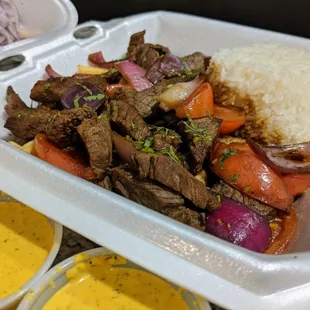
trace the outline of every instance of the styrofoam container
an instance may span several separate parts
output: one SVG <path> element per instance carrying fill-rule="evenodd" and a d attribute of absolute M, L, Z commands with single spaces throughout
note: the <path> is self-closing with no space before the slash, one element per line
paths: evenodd
<path fill-rule="evenodd" d="M 229 309 L 310 309 L 310 225 L 302 224 L 295 249 L 302 253 L 294 253 L 278 256 L 270 256 L 254 253 L 235 246 L 217 238 L 184 225 L 115 194 L 69 174 L 15 148 L 0 140 L 0 188 L 53 219 L 157 274 L 209 300 Z M 131 34 L 142 29 L 147 29 L 146 40 L 169 46 L 172 52 L 178 55 L 185 55 L 199 50 L 211 56 L 218 48 L 239 46 L 256 42 L 282 43 L 298 47 L 310 47 L 309 41 L 305 39 L 187 15 L 167 12 L 154 12 L 111 21 L 106 23 L 90 22 L 79 26 L 79 28 L 91 27 L 96 30 L 90 38 L 77 40 L 71 35 L 56 39 L 48 44 L 35 47 L 24 52 L 26 60 L 20 67 L 0 74 L 0 105 L 1 109 L 0 128 L 0 137 L 8 139 L 8 132 L 3 129 L 5 115 L 3 108 L 5 101 L 4 94 L 7 86 L 12 85 L 25 101 L 30 105 L 29 94 L 34 83 L 43 76 L 44 68 L 47 64 L 51 64 L 55 70 L 65 75 L 75 73 L 78 64 L 86 64 L 88 54 L 102 49 L 106 60 L 118 58 L 124 54 Z M 310 218 L 310 207 L 303 212 L 303 218 Z"/>
<path fill-rule="evenodd" d="M 18 307 L 17 310 L 41 310 L 43 307 L 55 293 L 63 287 L 68 281 L 66 276 L 66 272 L 77 264 L 76 255 L 74 255 L 55 266 L 35 283 Z M 181 290 L 181 294 L 188 306 L 190 310 L 211 310 L 209 303 L 194 295 L 187 291 Z M 86 262 L 95 257 L 116 255 L 105 248 L 98 248 L 83 252 L 77 255 L 83 254 L 84 260 L 78 259 L 78 263 Z M 120 268 L 124 268 L 124 267 L 142 270 L 147 272 L 148 271 L 127 260 L 127 263 L 120 266 Z M 173 288 L 178 292 L 180 288 L 170 283 Z"/>
<path fill-rule="evenodd" d="M 0 309 L 4 309 L 13 310 L 12 308 L 17 305 L 17 304 L 34 284 L 39 279 L 47 272 L 53 263 L 57 255 L 62 241 L 63 229 L 62 225 L 50 219 L 48 219 L 54 231 L 54 239 L 52 247 L 45 261 L 41 267 L 33 277 L 26 283 L 16 292 L 3 299 L 0 299 Z M 15 201 L 11 196 L 3 195 L 0 191 L 0 201 Z M 36 259 L 35 257 L 32 259 Z M 1 252 L 1 246 L 0 249 Z"/>
<path fill-rule="evenodd" d="M 9 55 L 13 55 L 29 48 L 33 46 L 37 46 L 49 42 L 53 39 L 67 34 L 74 29 L 78 21 L 78 14 L 73 4 L 68 0 L 13 0 L 17 7 L 19 12 L 21 23 L 21 29 L 38 35 L 34 37 L 22 40 L 4 46 L 0 46 L 0 59 Z"/>

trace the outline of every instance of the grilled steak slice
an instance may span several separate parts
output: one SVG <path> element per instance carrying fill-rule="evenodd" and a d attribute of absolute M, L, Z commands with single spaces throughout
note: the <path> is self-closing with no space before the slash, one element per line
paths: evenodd
<path fill-rule="evenodd" d="M 109 176 L 105 176 L 103 180 L 99 182 L 98 183 L 99 186 L 107 190 L 112 191 L 112 185 L 111 180 Z"/>
<path fill-rule="evenodd" d="M 116 99 L 119 101 L 123 101 L 135 107 L 141 116 L 141 117 L 145 118 L 150 116 L 157 111 L 159 106 L 157 98 L 161 95 L 168 85 L 174 84 L 180 82 L 185 82 L 193 79 L 185 75 L 185 77 L 174 77 L 169 79 L 165 79 L 159 82 L 151 88 L 138 92 L 133 89 L 125 89 L 118 93 L 117 92 Z"/>
<path fill-rule="evenodd" d="M 93 169 L 96 175 L 100 177 L 104 174 L 106 170 L 110 165 L 112 161 L 112 140 L 110 124 L 108 119 L 102 118 L 93 118 L 91 119 L 84 119 L 81 124 L 77 127 L 77 131 L 82 139 L 85 145 L 88 152 L 90 161 L 90 165 Z"/>
<path fill-rule="evenodd" d="M 57 111 L 53 111 L 48 109 L 44 107 L 33 109 L 26 106 L 26 105 L 14 91 L 12 87 L 8 87 L 7 92 L 7 103 L 5 109 L 9 116 L 4 126 L 6 129 L 10 130 L 15 137 L 25 140 L 33 139 L 36 134 L 46 132 L 46 126 L 52 118 L 57 115 Z"/>
<path fill-rule="evenodd" d="M 184 63 L 186 64 L 189 70 L 195 72 L 199 72 L 204 73 L 206 70 L 208 66 L 208 61 L 206 60 L 206 56 L 204 55 L 200 52 L 196 52 L 183 58 Z"/>
<path fill-rule="evenodd" d="M 204 231 L 205 229 L 205 224 L 204 226 L 205 218 L 204 213 L 200 213 L 196 211 L 190 209 L 183 206 L 179 206 L 181 207 L 165 209 L 163 213 L 164 214 L 175 220 L 190 226 L 199 230 Z"/>
<path fill-rule="evenodd" d="M 204 185 L 182 166 L 178 164 L 168 157 L 163 155 L 147 154 L 148 153 L 137 152 L 132 158 L 132 165 L 137 172 L 140 179 L 142 180 L 149 179 L 154 180 L 176 191 L 192 202 L 196 207 L 202 210 L 206 209 L 211 212 L 216 211 L 221 205 L 214 195 L 210 193 Z"/>
<path fill-rule="evenodd" d="M 152 64 L 162 55 L 170 52 L 168 48 L 158 44 L 153 44 L 145 43 L 144 39 L 145 31 L 146 30 L 133 34 L 130 39 L 127 55 L 129 56 L 134 55 L 134 59 L 135 59 L 137 64 L 145 69 L 149 69 Z"/>
<path fill-rule="evenodd" d="M 56 112 L 56 114 L 47 122 L 46 127 L 46 133 L 49 139 L 56 144 L 59 148 L 64 148 L 68 146 L 73 145 L 80 141 L 80 138 L 76 130 L 76 127 L 81 124 L 84 119 L 88 119 L 92 118 L 96 115 L 94 111 L 87 107 L 80 107 L 78 108 L 68 109 Z"/>
<path fill-rule="evenodd" d="M 185 135 L 187 141 L 189 142 L 191 171 L 195 174 L 199 173 L 202 169 L 204 161 L 211 147 L 214 140 L 218 137 L 221 120 L 216 119 L 211 117 L 207 117 L 199 119 L 193 120 L 190 119 L 185 122 L 181 122 L 180 129 L 181 134 Z"/>
<path fill-rule="evenodd" d="M 243 204 L 255 212 L 259 214 L 268 220 L 271 221 L 277 216 L 277 210 L 265 204 L 247 196 L 242 193 L 224 182 L 221 182 L 214 185 L 211 190 L 214 194 L 227 197 L 228 198 L 236 201 Z"/>
<path fill-rule="evenodd" d="M 182 142 L 181 138 L 175 131 L 162 127 L 151 126 L 151 130 L 153 134 L 154 139 L 153 141 L 152 148 L 157 151 L 162 151 L 172 146 L 176 149 L 177 149 Z"/>
<path fill-rule="evenodd" d="M 105 86 L 108 84 L 105 75 L 93 75 L 93 76 L 82 78 L 74 77 L 70 77 L 62 78 L 64 77 L 51 78 L 48 80 L 42 80 L 37 82 L 34 86 L 31 91 L 30 98 L 35 101 L 47 103 L 60 102 L 63 95 L 68 89 L 78 83 L 83 84 L 83 82 L 87 82 L 92 84 L 98 88 L 103 91 Z"/>
<path fill-rule="evenodd" d="M 111 123 L 117 127 L 123 134 L 129 135 L 136 140 L 142 141 L 149 137 L 151 133 L 148 126 L 135 108 L 134 106 L 128 104 L 127 102 L 121 101 L 112 100 L 110 104 L 111 110 Z"/>
<path fill-rule="evenodd" d="M 158 185 L 152 182 L 148 181 L 142 181 L 136 178 L 133 173 L 124 169 L 120 168 L 114 168 L 111 173 L 112 177 L 112 183 L 115 190 L 119 193 L 125 197 L 141 204 L 149 208 L 163 214 L 164 210 L 182 206 L 184 205 L 184 201 L 183 197 L 179 194 L 161 185 Z"/>

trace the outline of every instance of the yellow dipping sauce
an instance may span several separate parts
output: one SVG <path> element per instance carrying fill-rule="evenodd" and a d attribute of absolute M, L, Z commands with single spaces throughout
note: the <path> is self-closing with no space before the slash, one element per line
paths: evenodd
<path fill-rule="evenodd" d="M 124 264 L 124 259 L 120 257 L 116 256 L 109 258 L 102 256 L 91 259 L 87 262 L 81 262 L 71 269 L 67 271 L 66 276 L 70 281 L 56 293 L 44 306 L 42 310 L 75 310 L 79 309 L 88 310 L 98 309 L 115 310 L 190 310 L 179 292 L 175 290 L 165 281 L 147 272 L 131 268 L 112 265 L 117 265 Z"/>
<path fill-rule="evenodd" d="M 0 202 L 0 300 L 19 290 L 27 281 L 29 281 L 40 268 L 46 259 L 53 244 L 54 236 L 54 231 L 46 217 L 32 209 L 18 202 Z"/>

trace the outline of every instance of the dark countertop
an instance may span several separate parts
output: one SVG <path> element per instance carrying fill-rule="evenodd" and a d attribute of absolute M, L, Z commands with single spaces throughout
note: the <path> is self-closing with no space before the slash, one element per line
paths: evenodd
<path fill-rule="evenodd" d="M 122 17 L 132 14 L 154 10 L 169 10 L 193 14 L 236 23 L 277 31 L 310 38 L 309 13 L 310 1 L 306 0 L 297 0 L 293 1 L 283 0 L 237 0 L 233 1 L 229 0 L 216 0 L 212 1 L 208 0 L 158 0 L 154 1 L 150 0 L 139 0 L 119 1 L 115 2 L 111 1 L 93 0 L 71 0 L 77 8 L 80 18 L 80 22 L 91 20 L 106 20 L 117 17 Z"/>

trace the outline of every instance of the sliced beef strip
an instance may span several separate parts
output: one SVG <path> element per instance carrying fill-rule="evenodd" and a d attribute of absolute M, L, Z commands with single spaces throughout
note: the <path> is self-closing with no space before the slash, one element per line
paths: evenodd
<path fill-rule="evenodd" d="M 236 189 L 224 182 L 221 182 L 214 185 L 211 190 L 214 194 L 227 197 L 228 198 L 236 201 L 243 204 L 255 212 L 259 214 L 265 218 L 269 221 L 271 221 L 275 219 L 277 215 L 277 210 L 267 205 L 247 196 L 242 193 Z"/>
<path fill-rule="evenodd" d="M 112 100 L 110 104 L 111 112 L 111 123 L 113 124 L 121 130 L 123 134 L 129 135 L 136 140 L 142 141 L 149 137 L 151 133 L 148 126 L 135 108 L 134 106 L 130 105 L 124 101 Z"/>
<path fill-rule="evenodd" d="M 196 211 L 190 209 L 183 206 L 182 206 L 175 208 L 165 209 L 163 213 L 164 214 L 173 219 L 180 222 L 185 224 L 202 231 L 205 231 L 205 224 L 204 226 L 205 221 L 205 217 L 204 213 L 200 213 Z"/>
<path fill-rule="evenodd" d="M 7 103 L 5 109 L 9 116 L 4 126 L 6 129 L 10 130 L 15 137 L 25 140 L 29 140 L 34 138 L 36 134 L 40 133 L 44 133 L 46 130 L 46 125 L 57 115 L 57 111 L 50 110 L 44 107 L 37 108 L 33 109 L 26 106 L 26 105 L 14 91 L 12 87 L 9 87 L 7 91 Z"/>
<path fill-rule="evenodd" d="M 189 128 L 185 125 L 189 121 L 181 123 L 180 127 L 180 131 L 183 136 L 185 136 L 189 144 L 190 154 L 190 164 L 192 172 L 195 174 L 199 173 L 202 169 L 204 161 L 211 147 L 214 140 L 218 137 L 221 121 L 212 117 L 204 117 L 204 118 L 192 120 L 192 125 L 198 130 L 203 130 L 203 136 L 196 135 L 191 132 L 185 133 Z"/>
<path fill-rule="evenodd" d="M 108 175 L 104 177 L 103 180 L 99 181 L 98 184 L 101 187 L 107 190 L 112 191 L 113 187 L 112 189 L 112 184 L 110 176 L 108 176 Z"/>
<path fill-rule="evenodd" d="M 96 116 L 96 113 L 91 109 L 87 107 L 80 107 L 78 108 L 68 109 L 56 112 L 56 113 L 50 120 L 46 125 L 46 133 L 49 139 L 53 142 L 60 148 L 64 148 L 77 143 L 80 142 L 80 138 L 76 130 L 76 127 L 81 124 L 84 119 L 90 119 Z"/>
<path fill-rule="evenodd" d="M 150 116 L 158 110 L 158 98 L 163 92 L 167 87 L 169 85 L 174 84 L 180 82 L 184 82 L 189 81 L 193 78 L 186 76 L 174 77 L 169 79 L 165 79 L 161 81 L 152 87 L 148 89 L 138 92 L 133 89 L 125 89 L 117 93 L 115 99 L 119 101 L 123 101 L 135 107 L 141 116 L 141 117 L 145 118 Z"/>
<path fill-rule="evenodd" d="M 92 84 L 104 92 L 104 87 L 108 84 L 105 75 L 93 75 L 93 76 L 82 78 L 74 77 L 68 77 L 64 78 L 64 77 L 51 78 L 48 80 L 41 80 L 37 82 L 34 86 L 31 91 L 30 98 L 35 101 L 39 102 L 48 103 L 60 102 L 63 95 L 68 89 L 78 83 L 83 84 L 83 82 L 87 82 Z"/>
<path fill-rule="evenodd" d="M 152 146 L 153 149 L 157 151 L 162 151 L 172 146 L 176 149 L 177 149 L 182 142 L 181 138 L 175 131 L 162 127 L 151 126 L 151 130 L 154 138 Z"/>
<path fill-rule="evenodd" d="M 105 173 L 107 168 L 111 165 L 112 159 L 112 140 L 110 124 L 109 120 L 105 118 L 92 118 L 90 119 L 84 119 L 81 124 L 77 127 L 77 131 L 82 139 L 85 145 L 88 152 L 90 161 L 90 165 L 94 171 L 97 176 L 101 176 Z"/>
<path fill-rule="evenodd" d="M 169 209 L 181 206 L 185 204 L 183 197 L 179 194 L 169 189 L 164 186 L 156 184 L 150 181 L 142 181 L 136 178 L 134 174 L 128 170 L 121 168 L 114 168 L 111 172 L 113 186 L 116 191 L 125 197 L 158 212 L 163 213 L 164 209 Z"/>
<path fill-rule="evenodd" d="M 206 59 L 207 57 L 200 52 L 196 52 L 183 58 L 184 63 L 185 63 L 190 71 L 197 72 L 205 72 L 208 66 L 208 60 Z"/>
<path fill-rule="evenodd" d="M 145 33 L 145 30 L 140 32 L 136 33 L 131 36 L 127 53 L 128 57 L 134 55 L 134 59 L 138 65 L 148 70 L 155 61 L 162 55 L 170 52 L 168 48 L 158 44 L 153 44 L 145 43 L 144 37 Z"/>
<path fill-rule="evenodd" d="M 137 172 L 140 179 L 144 180 L 148 179 L 156 181 L 176 191 L 192 202 L 196 207 L 202 210 L 206 209 L 211 212 L 215 211 L 220 208 L 220 204 L 214 195 L 210 193 L 204 185 L 182 166 L 178 164 L 168 157 L 163 155 L 147 154 L 148 153 L 137 152 L 132 158 L 132 166 Z"/>

